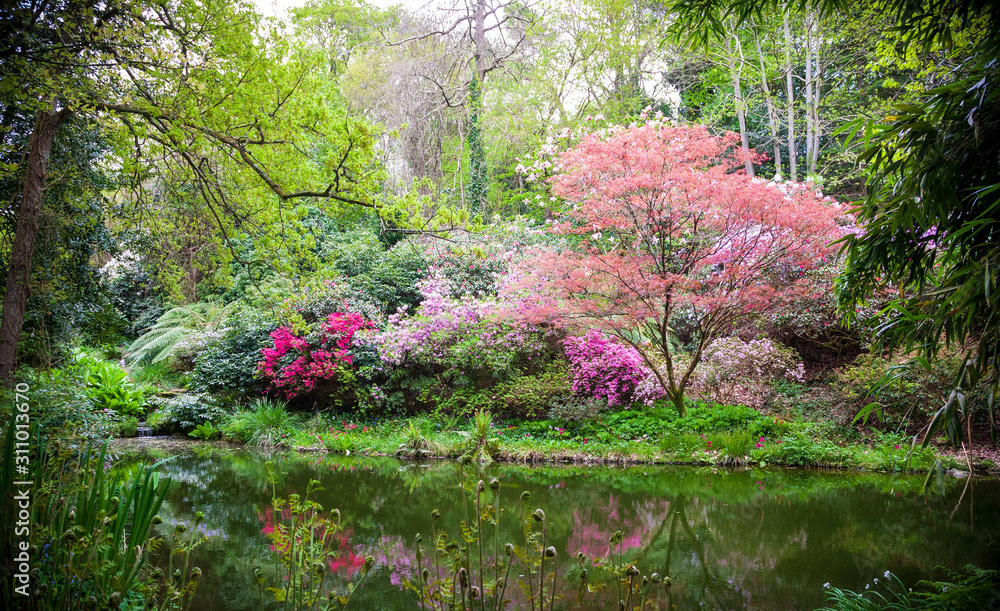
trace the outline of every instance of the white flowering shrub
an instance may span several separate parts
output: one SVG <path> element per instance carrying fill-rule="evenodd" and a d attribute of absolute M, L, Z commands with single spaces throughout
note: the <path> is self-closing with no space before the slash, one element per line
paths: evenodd
<path fill-rule="evenodd" d="M 741 403 L 758 408 L 765 400 L 772 383 L 779 379 L 797 383 L 804 383 L 804 365 L 794 350 L 765 338 L 745 341 L 737 337 L 724 337 L 713 341 L 706 349 L 698 371 L 698 384 L 701 394 L 719 403 Z"/>

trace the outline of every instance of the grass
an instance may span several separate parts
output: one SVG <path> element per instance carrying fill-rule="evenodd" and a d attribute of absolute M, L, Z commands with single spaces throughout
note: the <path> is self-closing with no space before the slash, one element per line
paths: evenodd
<path fill-rule="evenodd" d="M 660 411 L 632 410 L 615 414 L 599 423 L 584 425 L 553 421 L 500 421 L 484 412 L 466 422 L 442 421 L 426 415 L 390 420 L 350 420 L 319 414 L 305 422 L 301 415 L 290 414 L 283 404 L 261 400 L 238 412 L 222 427 L 225 438 L 250 445 L 292 447 L 303 450 L 346 454 L 395 455 L 408 458 L 457 457 L 465 455 L 476 462 L 497 459 L 516 462 L 673 463 L 731 466 L 774 466 L 846 468 L 893 472 L 916 472 L 929 470 L 939 456 L 934 448 L 911 450 L 911 439 L 896 434 L 875 432 L 851 436 L 831 422 L 785 421 L 778 418 L 733 409 L 711 415 L 703 405 L 687 418 L 662 421 Z M 964 467 L 953 459 L 946 459 L 944 467 Z"/>
<path fill-rule="evenodd" d="M 222 427 L 223 438 L 253 446 L 267 447 L 288 446 L 291 438 L 301 431 L 303 418 L 300 414 L 288 413 L 286 404 L 268 399 L 256 399 L 246 408 L 238 410 Z"/>

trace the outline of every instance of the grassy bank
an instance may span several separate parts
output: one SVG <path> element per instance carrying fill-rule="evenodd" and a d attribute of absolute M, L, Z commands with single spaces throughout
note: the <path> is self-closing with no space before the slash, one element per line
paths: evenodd
<path fill-rule="evenodd" d="M 681 419 L 672 409 L 652 407 L 599 414 L 585 420 L 498 420 L 483 411 L 468 419 L 424 415 L 393 419 L 351 419 L 333 414 L 296 414 L 288 412 L 281 403 L 259 401 L 231 415 L 221 426 L 195 429 L 193 436 L 223 439 L 249 445 L 346 454 L 393 455 L 408 458 L 468 458 L 520 462 L 647 463 L 735 466 L 747 465 L 859 469 L 891 472 L 926 471 L 941 457 L 945 468 L 969 468 L 955 457 L 944 456 L 935 448 L 912 447 L 912 437 L 878 431 L 860 431 L 828 422 L 785 419 L 740 406 L 692 403 L 687 416 Z"/>

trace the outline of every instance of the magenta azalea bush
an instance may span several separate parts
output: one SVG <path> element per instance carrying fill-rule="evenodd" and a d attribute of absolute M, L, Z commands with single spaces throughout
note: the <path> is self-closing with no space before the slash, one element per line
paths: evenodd
<path fill-rule="evenodd" d="M 261 351 L 263 358 L 258 364 L 258 371 L 277 393 L 287 399 L 314 391 L 321 383 L 336 380 L 353 362 L 351 347 L 353 336 L 359 330 L 373 327 L 372 323 L 365 320 L 360 314 L 335 312 L 330 314 L 317 332 L 305 337 L 298 337 L 288 326 L 282 326 L 270 333 L 275 345 Z"/>
<path fill-rule="evenodd" d="M 563 342 L 565 353 L 569 360 L 574 392 L 583 396 L 606 398 L 610 407 L 630 403 L 635 399 L 641 398 L 635 395 L 638 386 L 649 378 L 655 380 L 639 353 L 632 347 L 602 333 L 591 330 L 585 336 L 566 338 Z M 651 388 L 646 391 L 655 398 L 655 389 Z"/>

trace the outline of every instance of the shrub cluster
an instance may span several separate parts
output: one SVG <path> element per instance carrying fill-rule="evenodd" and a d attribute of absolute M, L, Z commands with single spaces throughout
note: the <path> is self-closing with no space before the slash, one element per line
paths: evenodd
<path fill-rule="evenodd" d="M 290 327 L 282 326 L 272 332 L 273 347 L 262 350 L 263 359 L 258 363 L 258 370 L 263 378 L 271 383 L 274 390 L 287 399 L 325 389 L 324 385 L 339 378 L 353 364 L 353 357 L 350 351 L 354 335 L 358 330 L 372 327 L 372 323 L 355 313 L 334 312 L 329 315 L 317 331 L 305 337 L 296 336 Z"/>
<path fill-rule="evenodd" d="M 573 380 L 573 389 L 577 394 L 606 399 L 610 406 L 626 405 L 632 402 L 633 394 L 640 383 L 650 375 L 641 356 L 635 349 L 599 332 L 591 330 L 584 337 L 567 337 L 563 343 L 566 355 L 569 361 Z"/>

